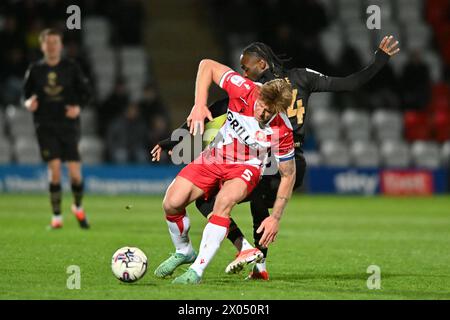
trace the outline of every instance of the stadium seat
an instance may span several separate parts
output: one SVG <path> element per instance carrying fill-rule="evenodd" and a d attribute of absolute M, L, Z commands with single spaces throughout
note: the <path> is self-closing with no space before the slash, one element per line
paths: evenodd
<path fill-rule="evenodd" d="M 413 24 L 409 21 L 404 23 L 406 38 L 406 48 L 411 51 L 412 50 L 418 49 L 422 51 L 426 50 L 430 47 L 432 38 L 432 33 L 429 26 L 424 23 L 419 23 Z"/>
<path fill-rule="evenodd" d="M 409 141 L 424 140 L 428 140 L 431 138 L 432 130 L 428 117 L 428 113 L 424 111 L 405 111 L 404 116 L 405 138 Z"/>
<path fill-rule="evenodd" d="M 96 17 L 92 16 L 90 17 L 86 17 L 83 22 L 83 45 L 90 49 L 93 48 L 103 48 L 109 46 L 110 34 L 110 26 L 108 20 L 102 17 Z"/>
<path fill-rule="evenodd" d="M 371 123 L 370 118 L 367 112 L 348 109 L 342 113 L 341 118 L 342 123 L 345 129 L 345 134 L 346 138 L 350 141 L 366 141 L 370 140 L 371 128 Z"/>
<path fill-rule="evenodd" d="M 419 22 L 423 20 L 423 0 L 397 0 L 396 12 L 400 21 L 412 23 Z"/>
<path fill-rule="evenodd" d="M 332 26 L 326 31 L 321 33 L 319 37 L 322 50 L 326 57 L 328 61 L 332 63 L 336 63 L 341 55 L 344 45 L 343 33 L 339 26 Z"/>
<path fill-rule="evenodd" d="M 440 110 L 449 110 L 450 106 L 450 87 L 445 83 L 437 83 L 432 86 L 432 100 L 430 105 L 431 109 L 435 111 Z"/>
<path fill-rule="evenodd" d="M 41 158 L 39 148 L 36 139 L 31 137 L 20 137 L 16 139 L 13 148 L 16 161 L 20 164 L 37 164 L 41 162 Z"/>
<path fill-rule="evenodd" d="M 102 162 L 103 160 L 104 145 L 102 140 L 97 137 L 93 136 L 82 136 L 80 143 L 80 148 L 81 158 L 83 163 L 90 164 L 97 164 Z"/>
<path fill-rule="evenodd" d="M 93 135 L 97 134 L 97 119 L 96 114 L 94 110 L 90 108 L 83 108 L 80 115 L 81 129 L 82 134 L 87 135 Z"/>
<path fill-rule="evenodd" d="M 312 126 L 316 137 L 318 141 L 331 140 L 338 140 L 340 136 L 340 120 L 339 116 L 336 112 L 329 110 L 317 110 L 312 115 Z"/>
<path fill-rule="evenodd" d="M 331 105 L 332 97 L 332 93 L 328 93 L 324 92 L 325 93 L 316 94 L 312 94 L 308 102 L 309 107 L 307 111 L 313 113 L 320 110 L 326 110 L 330 109 Z"/>
<path fill-rule="evenodd" d="M 398 111 L 378 109 L 372 113 L 372 126 L 373 126 L 376 139 L 380 142 L 387 140 L 401 140 L 403 132 L 403 123 L 402 114 Z"/>
<path fill-rule="evenodd" d="M 439 110 L 435 111 L 432 117 L 432 125 L 434 129 L 434 140 L 438 141 L 439 142 L 443 142 L 449 140 L 450 140 L 450 109 L 448 110 Z"/>
<path fill-rule="evenodd" d="M 411 153 L 413 161 L 415 166 L 419 168 L 436 169 L 440 166 L 441 154 L 439 146 L 433 142 L 417 141 L 412 144 L 411 149 Z"/>
<path fill-rule="evenodd" d="M 32 114 L 24 108 L 16 107 L 11 105 L 7 107 L 6 114 L 6 118 L 8 125 L 9 130 L 11 137 L 15 138 L 20 137 L 27 137 L 34 136 L 35 131 Z"/>
<path fill-rule="evenodd" d="M 380 149 L 381 161 L 384 167 L 391 168 L 407 168 L 410 164 L 411 160 L 409 146 L 405 143 L 401 141 L 394 141 L 388 140 L 383 142 L 382 143 Z"/>
<path fill-rule="evenodd" d="M 319 152 L 311 151 L 305 151 L 304 154 L 305 160 L 308 166 L 317 166 L 321 165 L 321 156 Z"/>
<path fill-rule="evenodd" d="M 338 0 L 337 7 L 337 8 L 339 15 L 340 21 L 348 23 L 350 21 L 361 21 L 363 12 L 362 11 L 362 5 L 361 7 L 362 2 L 359 0 Z"/>
<path fill-rule="evenodd" d="M 450 167 L 450 140 L 449 140 L 442 144 L 441 149 L 441 161 L 442 165 L 447 166 L 445 167 Z"/>
<path fill-rule="evenodd" d="M 357 167 L 378 167 L 380 164 L 380 156 L 378 151 L 378 147 L 374 143 L 366 141 L 355 141 L 350 148 L 350 152 L 353 164 Z"/>
<path fill-rule="evenodd" d="M 442 80 L 443 74 L 443 69 L 442 62 L 440 57 L 435 51 L 431 50 L 426 50 L 424 53 L 423 58 L 425 62 L 428 66 L 430 70 L 430 75 L 433 82 L 434 83 L 438 83 Z"/>
<path fill-rule="evenodd" d="M 0 135 L 0 164 L 7 164 L 11 162 L 12 158 L 12 150 L 10 142 L 4 137 Z"/>
<path fill-rule="evenodd" d="M 348 148 L 346 144 L 340 141 L 336 140 L 328 140 L 321 143 L 320 151 L 321 153 L 322 163 L 327 166 L 340 167 L 345 167 L 350 165 L 350 156 Z"/>
<path fill-rule="evenodd" d="M 6 120 L 3 112 L 0 108 L 0 137 L 2 137 L 6 132 Z M 1 109 L 1 105 L 0 107 Z"/>

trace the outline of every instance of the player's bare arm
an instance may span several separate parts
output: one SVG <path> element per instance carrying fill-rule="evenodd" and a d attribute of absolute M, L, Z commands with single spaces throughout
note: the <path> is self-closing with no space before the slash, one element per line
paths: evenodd
<path fill-rule="evenodd" d="M 271 243 L 275 241 L 279 228 L 279 224 L 285 208 L 292 195 L 293 188 L 295 183 L 296 172 L 295 159 L 290 159 L 292 160 L 284 161 L 279 163 L 279 170 L 281 177 L 281 181 L 278 190 L 277 195 L 271 215 L 263 221 L 257 231 L 257 233 L 264 231 L 259 244 L 266 247 Z"/>
<path fill-rule="evenodd" d="M 230 68 L 213 60 L 205 59 L 200 62 L 197 74 L 195 93 L 195 103 L 187 119 L 187 123 L 191 134 L 195 135 L 198 133 L 203 134 L 204 130 L 204 121 L 207 117 L 210 121 L 214 120 L 207 106 L 208 98 L 208 92 L 211 84 L 214 82 L 219 85 L 220 80 L 225 73 L 230 70 Z"/>

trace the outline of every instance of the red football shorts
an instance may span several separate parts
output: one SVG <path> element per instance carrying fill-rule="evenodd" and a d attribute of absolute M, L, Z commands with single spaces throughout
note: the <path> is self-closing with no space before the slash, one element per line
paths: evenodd
<path fill-rule="evenodd" d="M 247 196 L 256 186 L 260 179 L 260 169 L 250 165 L 242 164 L 220 163 L 214 163 L 210 162 L 206 163 L 194 163 L 197 161 L 193 161 L 181 170 L 178 175 L 192 182 L 196 186 L 204 191 L 204 198 L 207 199 L 212 195 L 216 194 L 224 182 L 236 178 L 241 178 L 247 185 Z"/>

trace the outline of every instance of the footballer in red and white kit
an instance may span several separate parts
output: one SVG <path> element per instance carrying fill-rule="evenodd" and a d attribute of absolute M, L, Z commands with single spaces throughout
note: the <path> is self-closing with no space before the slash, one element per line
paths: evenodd
<path fill-rule="evenodd" d="M 170 236 L 177 251 L 155 269 L 155 276 L 162 278 L 171 275 L 179 265 L 193 263 L 186 273 L 176 278 L 173 283 L 187 284 L 200 282 L 204 271 L 216 253 L 227 233 L 230 222 L 230 213 L 234 205 L 245 199 L 257 184 L 271 151 L 279 163 L 278 169 L 281 175 L 281 180 L 272 214 L 261 225 L 260 230 L 264 233 L 261 240 L 265 246 L 274 241 L 278 231 L 278 224 L 288 200 L 291 195 L 295 180 L 294 148 L 292 126 L 285 112 L 292 102 L 292 87 L 284 80 L 278 79 L 259 85 L 241 76 L 227 67 L 212 60 L 202 60 L 198 69 L 195 96 L 195 104 L 188 119 L 188 123 L 195 134 L 197 129 L 192 127 L 200 126 L 200 133 L 203 133 L 203 120 L 210 116 L 206 106 L 209 87 L 213 81 L 226 91 L 229 96 L 227 119 L 213 142 L 202 152 L 198 158 L 183 168 L 167 189 L 163 204 Z M 198 254 L 193 248 L 189 236 L 190 221 L 185 209 L 188 204 L 201 197 L 206 197 L 217 193 L 213 211 L 204 230 Z"/>
<path fill-rule="evenodd" d="M 220 82 L 219 86 L 228 92 L 229 102 L 226 121 L 219 131 L 214 141 L 200 155 L 197 159 L 182 170 L 179 175 L 189 180 L 205 192 L 204 197 L 207 198 L 210 194 L 214 194 L 220 186 L 220 182 L 240 177 L 247 185 L 247 191 L 249 195 L 257 184 L 265 164 L 268 159 L 269 150 L 274 153 L 275 158 L 279 161 L 286 161 L 294 158 L 294 144 L 291 123 L 285 113 L 276 113 L 267 123 L 262 124 L 255 117 L 256 102 L 259 92 L 258 84 L 244 78 L 239 74 L 231 70 L 224 74 Z"/>

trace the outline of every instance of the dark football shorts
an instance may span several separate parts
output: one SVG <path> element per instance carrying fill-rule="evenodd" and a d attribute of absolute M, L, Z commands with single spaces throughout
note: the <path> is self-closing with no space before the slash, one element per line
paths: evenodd
<path fill-rule="evenodd" d="M 273 175 L 263 175 L 260 181 L 253 191 L 249 198 L 244 200 L 243 202 L 250 200 L 250 201 L 255 200 L 258 198 L 263 201 L 266 207 L 271 208 L 275 202 L 278 189 L 281 179 L 280 173 Z M 296 156 L 295 162 L 296 164 L 296 180 L 294 186 L 294 190 L 302 185 L 306 169 L 306 162 L 303 156 Z"/>
<path fill-rule="evenodd" d="M 61 159 L 61 161 L 80 161 L 81 159 L 79 150 L 80 130 L 76 128 L 58 128 L 47 126 L 43 126 L 41 125 L 36 128 L 37 139 L 39 144 L 42 159 L 46 162 L 56 159 Z"/>

